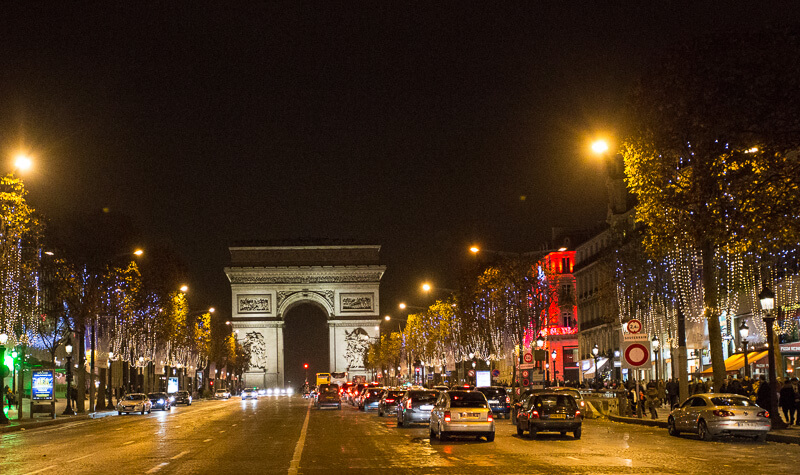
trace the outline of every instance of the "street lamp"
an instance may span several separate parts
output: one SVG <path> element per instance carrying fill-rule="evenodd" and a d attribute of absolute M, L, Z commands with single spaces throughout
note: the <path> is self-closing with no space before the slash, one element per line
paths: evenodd
<path fill-rule="evenodd" d="M 773 341 L 774 335 L 773 328 L 775 317 L 771 314 L 774 307 L 775 294 L 765 284 L 758 296 L 761 307 L 766 313 L 763 317 L 767 332 L 769 372 L 770 398 L 770 407 L 768 408 L 773 428 L 784 428 L 787 426 L 779 416 L 777 404 L 777 379 L 775 365 L 775 355 Z"/>
<path fill-rule="evenodd" d="M 14 164 L 15 169 L 22 172 L 29 170 L 32 166 L 33 162 L 29 156 L 23 153 L 20 153 L 15 157 Z"/>
<path fill-rule="evenodd" d="M 113 383 L 112 364 L 115 356 L 113 351 L 109 351 L 108 354 L 108 403 L 106 409 L 112 410 L 115 408 L 113 404 L 113 400 L 114 392 Z"/>
<path fill-rule="evenodd" d="M 72 356 L 73 346 L 69 343 L 65 346 L 66 356 L 67 354 L 66 369 L 67 395 L 66 397 L 67 405 L 62 415 L 76 415 L 72 407 L 71 389 L 72 375 Z"/>
<path fill-rule="evenodd" d="M 743 348 L 744 360 L 744 373 L 745 377 L 750 378 L 750 369 L 748 359 L 748 345 L 749 329 L 744 318 L 741 325 L 738 330 Z"/>
<path fill-rule="evenodd" d="M 660 342 L 656 334 L 651 341 L 652 345 L 655 355 L 655 363 L 656 381 L 660 380 L 659 379 L 659 346 Z"/>
<path fill-rule="evenodd" d="M 179 290 L 184 293 L 188 292 L 189 288 L 187 285 L 181 285 L 181 286 Z"/>
<path fill-rule="evenodd" d="M 603 154 L 609 150 L 609 146 L 607 142 L 603 138 L 595 141 L 591 144 L 591 148 L 594 153 L 599 155 Z"/>
<path fill-rule="evenodd" d="M 595 379 L 595 381 L 599 381 L 598 380 L 599 373 L 598 362 L 599 349 L 596 343 L 595 345 L 591 351 L 594 359 Z"/>
<path fill-rule="evenodd" d="M 558 374 L 556 361 L 557 357 L 557 351 L 558 350 L 554 349 L 551 353 L 552 364 L 553 370 L 553 379 L 557 386 L 558 386 L 558 381 L 557 374 Z"/>

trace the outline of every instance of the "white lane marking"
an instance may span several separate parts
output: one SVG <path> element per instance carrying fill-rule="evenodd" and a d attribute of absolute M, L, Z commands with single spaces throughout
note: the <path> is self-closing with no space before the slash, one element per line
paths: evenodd
<path fill-rule="evenodd" d="M 232 427 L 236 427 L 238 425 L 236 424 L 232 424 L 231 428 Z"/>
<path fill-rule="evenodd" d="M 121 428 L 117 428 L 113 430 L 118 431 L 122 430 L 122 428 Z"/>
<path fill-rule="evenodd" d="M 203 440 L 204 443 L 207 442 L 211 441 L 213 439 L 207 439 Z"/>
<path fill-rule="evenodd" d="M 134 441 L 129 441 L 124 443 L 123 442 L 123 446 L 125 445 L 129 445 L 134 443 Z"/>
<path fill-rule="evenodd" d="M 189 451 L 184 451 L 180 453 L 172 457 L 171 456 L 171 460 L 175 460 L 183 456 L 184 455 L 189 453 Z"/>
<path fill-rule="evenodd" d="M 31 475 L 43 472 L 47 470 L 49 470 L 56 467 L 55 465 L 52 465 L 47 467 L 31 472 L 29 472 L 25 475 Z"/>
<path fill-rule="evenodd" d="M 227 432 L 224 430 L 222 430 L 218 432 L 221 434 Z"/>
<path fill-rule="evenodd" d="M 169 462 L 164 462 L 154 467 L 145 473 L 153 473 L 157 472 L 163 468 L 165 466 L 169 464 Z"/>
<path fill-rule="evenodd" d="M 68 460 L 68 462 L 74 462 L 91 456 L 96 454 L 91 453 L 83 456 Z"/>
<path fill-rule="evenodd" d="M 580 460 L 579 458 L 571 456 L 565 456 L 565 458 L 566 458 L 578 461 Z"/>
<path fill-rule="evenodd" d="M 289 475 L 297 475 L 304 445 L 306 437 L 310 414 L 311 403 L 309 402 L 305 419 L 303 426 L 301 430 L 300 437 L 295 448 L 294 454 L 288 472 Z"/>
<path fill-rule="evenodd" d="M 688 456 L 686 457 L 688 458 L 699 461 L 708 461 L 708 459 L 696 457 Z"/>

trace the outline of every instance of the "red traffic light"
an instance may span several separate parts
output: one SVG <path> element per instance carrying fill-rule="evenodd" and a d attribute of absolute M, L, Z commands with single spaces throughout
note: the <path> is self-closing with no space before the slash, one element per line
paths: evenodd
<path fill-rule="evenodd" d="M 303 365 L 304 367 L 304 369 L 308 369 L 309 365 L 307 363 Z"/>

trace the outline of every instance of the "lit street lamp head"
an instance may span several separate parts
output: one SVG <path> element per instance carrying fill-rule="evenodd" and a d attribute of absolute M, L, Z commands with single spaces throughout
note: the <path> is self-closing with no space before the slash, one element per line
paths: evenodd
<path fill-rule="evenodd" d="M 140 256 L 143 255 L 144 251 L 141 249 L 137 249 L 132 253 L 136 256 Z"/>
<path fill-rule="evenodd" d="M 407 307 L 405 303 L 400 303 L 399 306 L 400 309 L 405 309 Z"/>
<path fill-rule="evenodd" d="M 423 283 L 422 286 L 422 290 L 425 292 L 430 292 L 431 290 L 431 285 L 428 283 Z"/>
<path fill-rule="evenodd" d="M 480 253 L 480 248 L 476 246 L 473 246 L 469 248 L 469 251 L 474 254 L 477 254 L 479 251 Z"/>
<path fill-rule="evenodd" d="M 22 172 L 29 170 L 32 166 L 32 161 L 27 155 L 20 153 L 15 157 L 14 164 L 15 169 Z"/>
<path fill-rule="evenodd" d="M 608 151 L 609 147 L 607 142 L 604 140 L 600 139 L 593 142 L 591 146 L 592 151 L 596 154 L 602 154 Z"/>
<path fill-rule="evenodd" d="M 180 291 L 184 293 L 186 293 L 189 289 L 187 285 L 183 285 L 180 287 Z"/>
<path fill-rule="evenodd" d="M 390 321 L 391 319 L 392 318 L 388 315 L 387 314 L 384 318 L 385 321 Z"/>

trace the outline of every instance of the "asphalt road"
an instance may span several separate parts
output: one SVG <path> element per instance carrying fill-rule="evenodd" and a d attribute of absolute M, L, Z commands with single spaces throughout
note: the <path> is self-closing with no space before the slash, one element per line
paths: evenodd
<path fill-rule="evenodd" d="M 392 418 L 378 418 L 374 412 L 366 414 L 346 405 L 341 411 L 309 409 L 309 401 L 298 398 L 263 398 L 257 401 L 210 401 L 147 415 L 114 416 L 0 435 L 0 474 L 127 474 L 144 473 L 175 474 L 349 473 L 467 473 L 471 474 L 602 473 L 715 473 L 726 474 L 793 473 L 800 458 L 800 446 L 735 439 L 704 443 L 691 436 L 674 438 L 667 435 L 666 430 L 611 422 L 585 421 L 582 440 L 573 440 L 571 436 L 540 434 L 536 441 L 518 437 L 508 420 L 497 421 L 497 439 L 492 443 L 467 439 L 444 442 L 429 440 L 426 425 L 399 429 Z"/>

